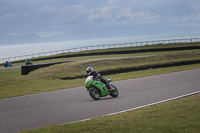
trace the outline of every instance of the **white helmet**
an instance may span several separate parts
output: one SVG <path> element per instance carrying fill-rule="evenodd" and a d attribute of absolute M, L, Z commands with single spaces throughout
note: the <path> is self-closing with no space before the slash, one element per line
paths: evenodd
<path fill-rule="evenodd" d="M 93 70 L 93 68 L 92 67 L 88 67 L 86 70 L 87 74 L 92 72 Z"/>

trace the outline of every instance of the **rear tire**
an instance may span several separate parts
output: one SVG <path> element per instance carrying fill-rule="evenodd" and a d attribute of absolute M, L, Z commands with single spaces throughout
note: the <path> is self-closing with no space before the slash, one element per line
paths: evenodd
<path fill-rule="evenodd" d="M 110 92 L 110 96 L 115 97 L 117 97 L 119 93 L 117 88 L 113 85 L 110 85 L 112 89 L 113 88 L 115 89 Z"/>
<path fill-rule="evenodd" d="M 94 88 L 92 89 L 90 89 L 89 92 L 90 96 L 95 100 L 99 100 L 100 98 L 100 93 L 98 89 Z"/>

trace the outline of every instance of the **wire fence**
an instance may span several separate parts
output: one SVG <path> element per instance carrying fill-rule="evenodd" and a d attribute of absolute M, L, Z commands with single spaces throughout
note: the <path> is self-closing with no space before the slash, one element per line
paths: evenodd
<path fill-rule="evenodd" d="M 187 38 L 185 39 L 181 39 L 163 40 L 150 41 L 134 42 L 128 43 L 110 44 L 104 45 L 90 46 L 80 47 L 76 48 L 66 49 L 54 51 L 45 52 L 41 53 L 32 54 L 19 56 L 11 57 L 0 59 L 0 63 L 3 63 L 7 61 L 10 62 L 14 61 L 21 60 L 29 59 L 42 57 L 55 55 L 64 53 L 77 52 L 93 50 L 105 49 L 114 48 L 129 47 L 133 47 L 149 45 L 162 44 L 179 43 L 189 43 L 200 42 L 200 38 Z"/>

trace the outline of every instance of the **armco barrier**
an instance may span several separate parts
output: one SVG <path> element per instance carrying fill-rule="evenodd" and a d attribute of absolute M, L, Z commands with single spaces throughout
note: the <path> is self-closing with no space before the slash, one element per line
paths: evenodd
<path fill-rule="evenodd" d="M 99 73 L 103 76 L 115 74 L 121 73 L 125 73 L 135 71 L 146 70 L 150 69 L 163 68 L 176 66 L 187 65 L 200 63 L 200 60 L 189 60 L 187 61 L 180 61 L 176 62 L 162 63 L 150 65 L 137 66 L 133 67 L 122 68 L 116 69 L 107 70 L 103 71 L 99 71 Z M 88 76 L 86 75 L 78 75 L 80 76 L 68 77 L 64 77 L 60 79 L 66 80 L 75 79 L 81 78 L 85 78 Z"/>

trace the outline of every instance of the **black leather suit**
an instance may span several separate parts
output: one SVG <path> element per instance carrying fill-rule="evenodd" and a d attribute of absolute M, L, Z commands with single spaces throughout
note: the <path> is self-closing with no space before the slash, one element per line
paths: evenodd
<path fill-rule="evenodd" d="M 111 89 L 110 86 L 106 80 L 102 77 L 101 77 L 100 73 L 99 73 L 95 71 L 91 71 L 93 72 L 89 72 L 88 75 L 89 76 L 93 76 L 93 79 L 100 79 L 100 81 L 106 85 L 109 89 Z"/>

